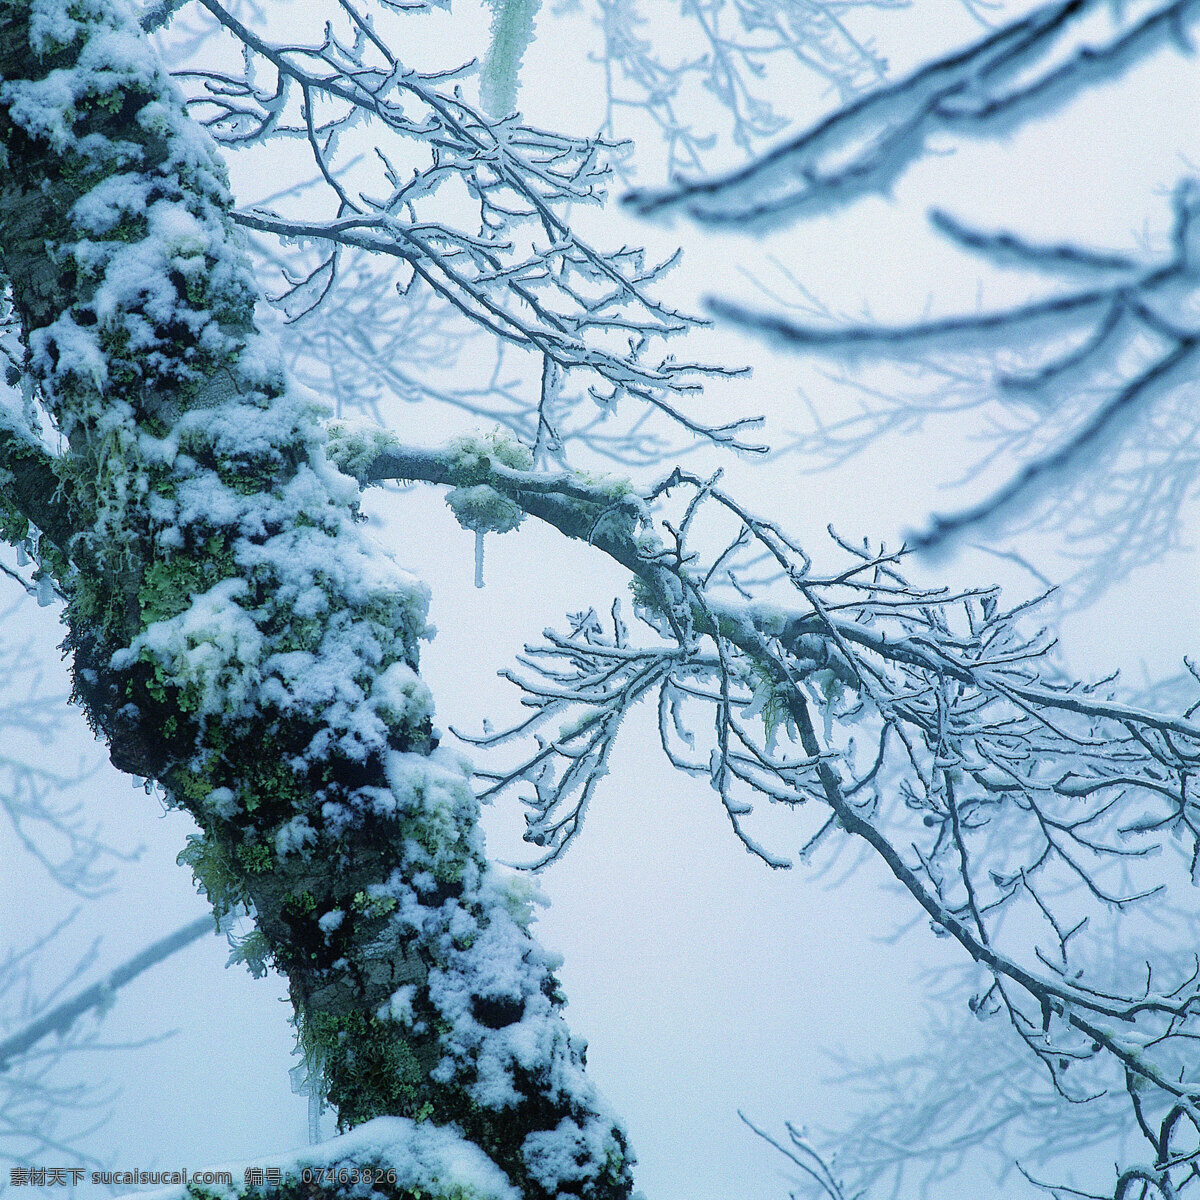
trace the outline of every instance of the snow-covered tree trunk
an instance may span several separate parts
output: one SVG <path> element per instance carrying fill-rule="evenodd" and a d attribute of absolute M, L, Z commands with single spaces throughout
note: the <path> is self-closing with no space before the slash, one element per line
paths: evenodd
<path fill-rule="evenodd" d="M 327 461 L 319 411 L 288 387 L 269 342 L 255 331 L 253 273 L 228 215 L 230 199 L 222 164 L 153 55 L 126 0 L 0 0 L 0 249 L 26 339 L 28 372 L 63 445 L 51 454 L 28 418 L 6 417 L 0 439 L 4 492 L 0 523 L 11 541 L 38 527 L 40 567 L 65 598 L 76 695 L 120 768 L 157 781 L 202 827 L 184 854 L 220 915 L 247 905 L 258 926 L 242 951 L 253 967 L 269 960 L 288 977 L 307 1066 L 346 1126 L 384 1114 L 458 1128 L 528 1197 L 629 1195 L 631 1163 L 623 1136 L 582 1073 L 583 1048 L 566 1031 L 552 958 L 529 937 L 530 897 L 487 867 L 465 764 L 434 744 L 429 693 L 417 673 L 417 640 L 425 629 L 426 591 L 365 541 L 357 522 L 358 487 Z"/>

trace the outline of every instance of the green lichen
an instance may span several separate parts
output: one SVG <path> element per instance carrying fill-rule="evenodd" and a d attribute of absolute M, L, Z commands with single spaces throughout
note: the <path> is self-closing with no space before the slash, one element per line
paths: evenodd
<path fill-rule="evenodd" d="M 253 977 L 257 979 L 265 976 L 272 957 L 270 944 L 260 931 L 255 930 L 236 942 L 227 961 L 228 966 L 245 964 Z"/>
<path fill-rule="evenodd" d="M 396 1115 L 414 1118 L 421 1112 L 427 1120 L 438 1110 L 430 1095 L 426 1076 L 437 1058 L 436 1044 L 427 1037 L 424 1047 L 414 1041 L 398 1022 L 356 1013 L 338 1015 L 320 1011 L 298 1023 L 298 1039 L 306 1061 L 321 1063 L 330 1103 L 337 1107 L 339 1128 L 350 1128 L 381 1115 Z"/>
<path fill-rule="evenodd" d="M 187 610 L 196 595 L 206 591 L 216 583 L 237 573 L 233 553 L 224 539 L 215 535 L 206 540 L 200 553 L 173 555 L 169 558 L 154 562 L 147 568 L 137 593 L 144 628 L 155 622 L 171 618 Z"/>
<path fill-rule="evenodd" d="M 484 106 L 493 116 L 506 116 L 514 110 L 518 88 L 518 75 L 522 59 L 533 39 L 534 19 L 541 0 L 486 0 L 493 11 L 491 44 L 482 69 L 481 78 L 481 92 Z"/>
<path fill-rule="evenodd" d="M 237 859 L 249 874 L 262 874 L 270 871 L 274 863 L 274 856 L 269 847 L 261 844 L 242 843 L 236 850 Z M 307 907 L 302 904 L 298 905 L 304 911 L 311 912 L 315 905 L 315 899 L 307 892 L 300 898 L 308 901 Z"/>
<path fill-rule="evenodd" d="M 372 464 L 383 454 L 401 444 L 396 435 L 388 430 L 353 428 L 340 423 L 331 423 L 327 428 L 326 454 L 339 470 L 353 478 L 363 481 L 367 479 Z"/>
<path fill-rule="evenodd" d="M 363 915 L 369 918 L 381 917 L 391 913 L 397 908 L 397 902 L 394 897 L 386 896 L 372 896 L 360 890 L 353 898 L 353 908 Z"/>
<path fill-rule="evenodd" d="M 0 538 L 12 545 L 20 545 L 26 541 L 29 535 L 30 524 L 28 518 L 13 504 L 5 497 L 3 480 L 0 480 Z"/>
<path fill-rule="evenodd" d="M 630 477 L 608 472 L 594 472 L 578 471 L 574 473 L 579 483 L 598 493 L 606 499 L 614 501 L 638 494 Z"/>
<path fill-rule="evenodd" d="M 531 470 L 534 464 L 534 457 L 531 449 L 504 430 L 495 430 L 483 435 L 467 435 L 451 439 L 449 446 L 454 455 L 457 470 L 469 469 L 474 464 L 485 464 L 492 458 L 503 465 L 516 470 Z"/>
<path fill-rule="evenodd" d="M 177 855 L 177 864 L 191 868 L 197 885 L 208 897 L 213 906 L 214 914 L 219 917 L 228 913 L 247 899 L 243 873 L 227 858 L 224 850 L 218 841 L 201 833 L 188 835 L 184 849 Z"/>
<path fill-rule="evenodd" d="M 495 532 L 504 533 L 516 529 L 522 522 L 524 513 L 518 505 L 488 485 L 455 488 L 447 494 L 446 501 L 459 524 L 466 530 L 477 533 Z"/>

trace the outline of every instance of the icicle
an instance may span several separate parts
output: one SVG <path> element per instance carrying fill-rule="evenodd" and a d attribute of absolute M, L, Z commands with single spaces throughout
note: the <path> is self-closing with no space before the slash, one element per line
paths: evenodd
<path fill-rule="evenodd" d="M 51 605 L 55 599 L 55 594 L 53 582 L 49 575 L 44 575 L 37 581 L 37 602 L 39 606 L 44 607 Z"/>
<path fill-rule="evenodd" d="M 30 560 L 23 543 L 19 543 L 16 547 L 16 555 L 18 566 L 23 567 L 28 565 Z"/>
<path fill-rule="evenodd" d="M 316 1144 L 321 1140 L 320 1119 L 324 1106 L 323 1083 L 323 1056 L 319 1050 L 314 1049 L 303 1052 L 303 1060 L 288 1071 L 292 1094 L 308 1096 L 308 1135 L 310 1144 Z M 229 944 L 234 945 L 232 938 Z"/>
<path fill-rule="evenodd" d="M 480 589 L 484 587 L 483 567 L 484 563 L 484 530 L 475 530 L 475 587 Z"/>

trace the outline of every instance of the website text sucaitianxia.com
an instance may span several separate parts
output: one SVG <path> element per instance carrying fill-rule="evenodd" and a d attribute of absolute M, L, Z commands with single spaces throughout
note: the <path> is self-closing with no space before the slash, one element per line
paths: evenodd
<path fill-rule="evenodd" d="M 54 1187 L 72 1187 L 87 1183 L 106 1186 L 171 1185 L 233 1185 L 233 1173 L 229 1171 L 199 1170 L 91 1170 L 81 1167 L 38 1167 L 23 1166 L 9 1168 L 11 1186 Z M 336 1166 L 311 1166 L 285 1171 L 281 1168 L 250 1167 L 243 1170 L 243 1183 L 248 1188 L 282 1184 L 285 1174 L 289 1178 L 298 1177 L 303 1184 L 317 1184 L 398 1183 L 395 1169 Z"/>

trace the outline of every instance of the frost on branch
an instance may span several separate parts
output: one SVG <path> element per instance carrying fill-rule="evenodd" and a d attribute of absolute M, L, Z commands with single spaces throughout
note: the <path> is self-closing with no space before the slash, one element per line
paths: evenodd
<path fill-rule="evenodd" d="M 653 170 L 672 180 L 683 174 L 710 173 L 728 163 L 730 141 L 739 154 L 750 155 L 781 133 L 795 116 L 795 82 L 814 79 L 844 102 L 885 80 L 887 64 L 868 39 L 854 33 L 853 9 L 869 6 L 878 10 L 903 7 L 897 0 L 805 0 L 710 0 L 706 2 L 646 3 L 642 0 L 599 0 L 597 22 L 603 34 L 608 131 L 618 134 L 624 130 L 629 112 L 649 118 L 661 141 Z M 617 168 L 626 171 L 630 165 L 619 157 Z M 787 105 L 779 105 L 778 96 L 787 95 Z"/>
<path fill-rule="evenodd" d="M 1112 78 L 1162 45 L 1174 43 L 1189 51 L 1192 27 L 1200 15 L 1198 0 L 1113 5 L 1107 0 L 1056 0 L 998 28 L 973 45 L 933 61 L 906 78 L 866 94 L 803 133 L 726 176 L 701 179 L 659 191 L 634 191 L 625 201 L 644 215 L 682 209 L 696 220 L 725 224 L 771 224 L 834 209 L 870 193 L 886 192 L 897 176 L 926 151 L 930 138 L 938 132 L 983 136 L 1001 134 L 1026 120 L 1044 115 L 1098 81 Z"/>
<path fill-rule="evenodd" d="M 901 555 L 838 541 L 833 563 L 820 568 L 777 524 L 754 515 L 710 479 L 677 470 L 643 493 L 627 482 L 523 469 L 454 448 L 417 450 L 391 439 L 365 467 L 363 447 L 343 432 L 334 446 L 339 460 L 358 462 L 363 482 L 393 477 L 454 486 L 488 484 L 534 517 L 612 557 L 632 574 L 633 623 L 616 602 L 607 620 L 585 611 L 527 650 L 510 677 L 530 715 L 511 728 L 467 739 L 489 749 L 486 795 L 512 789 L 527 804 L 527 837 L 543 866 L 567 850 L 597 797 L 617 735 L 644 699 L 656 713 L 662 751 L 674 766 L 711 786 L 745 849 L 781 870 L 854 841 L 869 847 L 908 894 L 935 936 L 953 938 L 976 967 L 968 1009 L 982 1019 L 1003 1015 L 1019 1050 L 1068 1104 L 1104 1095 L 1158 1148 L 1168 1144 L 1177 1160 L 1146 1169 L 1160 1179 L 1190 1170 L 1197 1160 L 1190 1132 L 1200 1128 L 1200 1081 L 1194 1049 L 1200 1018 L 1200 963 L 1179 954 L 1175 915 L 1193 913 L 1200 879 L 1200 813 L 1193 779 L 1200 753 L 1193 678 L 1180 715 L 1127 701 L 1111 679 L 1090 685 L 1063 679 L 1055 668 L 1052 637 L 1027 627 L 1033 605 L 1003 610 L 996 589 L 920 589 L 901 574 Z M 766 804 L 796 811 L 799 855 L 773 848 L 755 830 L 755 808 Z M 1116 941 L 1122 929 L 1137 928 L 1136 948 Z"/>
<path fill-rule="evenodd" d="M 573 437 L 609 453 L 638 453 L 639 440 L 601 428 L 616 411 L 660 415 L 677 427 L 733 447 L 763 449 L 745 438 L 755 419 L 712 422 L 696 411 L 704 378 L 736 371 L 679 361 L 659 347 L 699 323 L 658 298 L 656 286 L 678 257 L 657 261 L 637 246 L 604 249 L 583 238 L 569 208 L 603 203 L 613 145 L 601 138 L 572 137 L 523 124 L 515 117 L 488 114 L 469 100 L 456 71 L 421 74 L 391 48 L 406 45 L 404 16 L 342 0 L 337 18 L 279 45 L 243 22 L 219 0 L 202 0 L 207 25 L 234 43 L 242 68 L 182 70 L 193 114 L 220 142 L 246 152 L 275 139 L 292 139 L 311 162 L 307 179 L 270 202 L 236 212 L 234 220 L 268 240 L 299 241 L 311 249 L 304 270 L 288 269 L 282 303 L 291 319 L 321 329 L 342 324 L 318 311 L 323 300 L 337 290 L 349 265 L 367 256 L 394 268 L 385 283 L 390 296 L 429 293 L 460 317 L 517 350 L 541 385 L 536 398 L 507 406 L 504 418 L 543 455 L 556 455 Z M 497 37 L 512 51 L 516 25 L 531 17 L 531 0 L 507 0 L 497 10 Z M 342 133 L 366 125 L 374 152 L 367 160 Z M 379 343 L 378 312 L 371 311 L 365 327 L 367 343 Z M 344 339 L 352 358 L 364 358 L 363 338 Z M 344 289 L 349 303 L 362 311 L 352 285 Z M 465 403 L 497 407 L 490 395 Z"/>
<path fill-rule="evenodd" d="M 986 430 L 985 466 L 1011 453 L 1021 465 L 990 496 L 961 512 L 936 517 L 909 541 L 916 548 L 937 549 L 964 531 L 984 537 L 1015 528 L 1051 528 L 1068 533 L 1072 559 L 1086 558 L 1066 586 L 1086 595 L 1181 543 L 1179 512 L 1192 487 L 1191 418 L 1197 322 L 1196 190 L 1187 180 L 1174 191 L 1175 229 L 1165 255 L 1107 253 L 1069 244 L 1039 244 L 1010 232 L 982 232 L 939 210 L 930 215 L 939 231 L 999 266 L 1038 271 L 1048 278 L 1035 299 L 1011 308 L 894 326 L 834 320 L 810 303 L 812 317 L 713 299 L 711 311 L 789 348 L 855 366 L 865 358 L 889 364 L 884 384 L 853 374 L 845 383 L 858 402 L 850 416 L 815 421 L 801 443 L 822 465 L 836 465 L 886 432 L 912 430 L 928 415 L 972 413 L 971 428 Z M 1191 0 L 1113 6 L 1100 0 L 1064 0 L 1026 13 L 978 41 L 854 102 L 736 173 L 628 198 L 644 212 L 683 210 L 702 222 L 777 224 L 840 208 L 890 187 L 939 135 L 1002 138 L 1159 53 L 1192 52 L 1200 6 Z"/>
<path fill-rule="evenodd" d="M 503 116 L 515 110 L 518 87 L 518 75 L 522 58 L 533 40 L 534 20 L 541 0 L 488 0 L 493 12 L 490 48 L 482 68 L 481 92 L 485 108 L 495 116 Z"/>
<path fill-rule="evenodd" d="M 908 539 L 916 550 L 941 545 L 965 529 L 977 534 L 1026 511 L 1049 489 L 1059 489 L 1088 465 L 1112 460 L 1133 432 L 1145 439 L 1150 416 L 1172 393 L 1192 393 L 1200 330 L 1200 183 L 1186 179 L 1174 191 L 1170 252 L 1155 262 L 1067 245 L 1038 245 L 1008 234 L 982 233 L 938 211 L 932 219 L 942 231 L 968 248 L 1002 263 L 1013 262 L 1065 277 L 1074 285 L 1060 294 L 1000 311 L 900 325 L 817 326 L 717 301 L 713 307 L 721 315 L 763 333 L 790 348 L 835 355 L 899 358 L 933 355 L 950 362 L 956 356 L 985 354 L 1001 361 L 991 370 L 1001 397 L 1024 408 L 1036 427 L 1048 426 L 1058 435 L 990 496 L 970 509 L 948 516 L 935 516 L 928 529 Z M 855 417 L 825 433 L 827 447 L 845 453 L 886 428 L 885 404 L 877 404 L 875 414 Z M 1110 503 L 1105 518 L 1139 543 L 1155 534 L 1139 530 L 1136 498 L 1126 514 Z M 1018 446 L 1030 437 L 1029 421 L 1011 420 L 1009 440 Z M 1018 367 L 1003 362 L 1015 354 L 1034 361 Z M 948 406 L 961 402 L 961 395 L 952 393 Z M 1120 555 L 1126 561 L 1144 545 Z M 913 413 L 901 400 L 895 409 Z"/>
<path fill-rule="evenodd" d="M 442 1127 L 443 1140 L 474 1144 L 525 1197 L 628 1195 L 630 1158 L 624 1138 L 582 1074 L 583 1047 L 565 1029 L 554 961 L 529 937 L 527 909 L 485 861 L 467 765 L 433 743 L 430 694 L 416 672 L 428 593 L 366 540 L 357 522 L 358 487 L 328 462 L 318 411 L 286 384 L 274 347 L 254 330 L 255 279 L 233 222 L 224 171 L 207 136 L 192 123 L 123 0 L 7 0 L 0 4 L 0 135 L 5 167 L 0 198 L 0 245 L 39 398 L 66 445 L 57 458 L 22 443 L 31 469 L 57 481 L 55 535 L 39 542 L 40 563 L 65 598 L 76 695 L 120 768 L 160 781 L 170 802 L 187 809 L 201 827 L 182 854 L 221 916 L 244 905 L 258 925 L 248 962 L 270 961 L 288 977 L 305 1064 L 346 1127 L 386 1114 Z"/>

